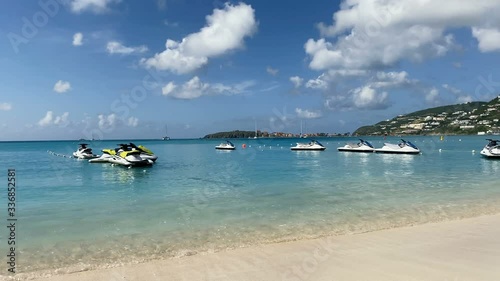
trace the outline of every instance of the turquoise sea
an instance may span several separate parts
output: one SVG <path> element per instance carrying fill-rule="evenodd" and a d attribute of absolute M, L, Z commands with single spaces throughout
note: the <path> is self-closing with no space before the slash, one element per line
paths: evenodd
<path fill-rule="evenodd" d="M 71 154 L 77 147 L 78 141 L 0 142 L 0 181 L 7 187 L 7 168 L 16 169 L 17 191 L 16 227 L 18 272 L 32 275 L 93 269 L 149 260 L 189 255 L 251 245 L 362 232 L 500 212 L 500 161 L 484 159 L 478 153 L 486 143 L 485 136 L 447 136 L 440 142 L 439 136 L 405 137 L 421 148 L 422 155 L 403 155 L 365 154 L 338 152 L 336 148 L 348 142 L 355 142 L 357 138 L 329 138 L 319 139 L 328 149 L 322 152 L 289 151 L 291 146 L 301 139 L 242 139 L 232 140 L 237 147 L 236 151 L 217 151 L 213 149 L 221 140 L 135 140 L 160 156 L 154 167 L 129 169 L 108 164 L 97 164 L 62 156 Z M 88 142 L 96 153 L 105 148 L 113 148 L 124 140 Z M 367 137 L 377 148 L 388 142 L 397 143 L 400 138 Z M 2 222 L 6 223 L 7 189 L 1 188 Z M 1 227 L 0 234 L 2 257 L 7 251 L 7 228 Z M 5 262 L 2 262 L 2 275 L 6 273 Z"/>

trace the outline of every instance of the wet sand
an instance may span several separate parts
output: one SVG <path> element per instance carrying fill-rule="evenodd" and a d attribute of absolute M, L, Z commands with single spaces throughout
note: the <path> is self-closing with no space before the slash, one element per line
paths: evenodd
<path fill-rule="evenodd" d="M 42 281 L 103 280 L 111 281 L 118 280 L 292 280 L 404 280 L 408 281 L 415 280 L 498 280 L 500 273 L 500 214 L 453 221 L 434 223 L 345 236 L 333 236 L 316 239 L 264 245 L 205 254 L 156 261 L 113 268 L 57 275 L 49 277 L 33 279 Z"/>

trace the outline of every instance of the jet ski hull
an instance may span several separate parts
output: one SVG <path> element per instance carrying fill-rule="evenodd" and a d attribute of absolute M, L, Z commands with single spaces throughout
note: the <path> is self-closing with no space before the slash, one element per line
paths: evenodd
<path fill-rule="evenodd" d="M 151 166 L 153 162 L 154 161 L 148 160 L 144 160 L 146 159 L 135 161 L 130 161 L 121 157 L 117 156 L 114 156 L 108 159 L 109 164 L 110 163 L 124 166 L 129 167 L 138 167 Z"/>
<path fill-rule="evenodd" d="M 73 156 L 76 158 L 81 159 L 90 159 L 97 158 L 98 156 L 93 154 L 89 154 L 83 153 L 73 152 Z"/>
<path fill-rule="evenodd" d="M 108 154 L 104 154 L 96 158 L 92 159 L 89 160 L 90 163 L 108 163 L 110 158 L 112 158 L 112 156 Z"/>
<path fill-rule="evenodd" d="M 235 147 L 224 147 L 216 146 L 215 149 L 220 150 L 235 150 Z"/>
<path fill-rule="evenodd" d="M 500 149 L 491 149 L 493 150 L 488 149 L 484 148 L 486 149 L 481 150 L 480 154 L 484 157 L 486 158 L 493 159 L 500 159 Z"/>
<path fill-rule="evenodd" d="M 418 151 L 398 150 L 382 149 L 376 149 L 373 151 L 377 153 L 394 154 L 420 154 L 420 153 L 419 149 Z"/>
<path fill-rule="evenodd" d="M 367 153 L 373 153 L 374 151 L 374 149 L 372 148 L 360 148 L 344 147 L 340 147 L 339 146 L 338 151 L 345 152 L 350 152 Z"/>
<path fill-rule="evenodd" d="M 311 148 L 303 147 L 292 147 L 291 150 L 296 151 L 323 151 L 327 149 L 324 147 L 309 147 Z"/>

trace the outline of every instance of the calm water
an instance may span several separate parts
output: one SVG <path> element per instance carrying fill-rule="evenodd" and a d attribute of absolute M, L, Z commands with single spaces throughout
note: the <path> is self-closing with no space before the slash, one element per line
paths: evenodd
<path fill-rule="evenodd" d="M 18 268 L 20 272 L 30 273 L 56 269 L 79 270 L 184 255 L 263 243 L 302 239 L 334 234 L 354 233 L 434 221 L 446 220 L 498 212 L 500 208 L 500 188 L 498 181 L 500 162 L 480 158 L 479 151 L 486 143 L 484 136 L 453 136 L 441 141 L 436 137 L 407 137 L 422 149 L 423 155 L 356 154 L 337 152 L 336 148 L 356 138 L 329 138 L 320 140 L 328 149 L 322 152 L 301 152 L 288 149 L 298 140 L 284 139 L 233 140 L 238 150 L 226 152 L 214 150 L 220 140 L 135 141 L 151 149 L 160 157 L 154 167 L 128 169 L 107 164 L 91 164 L 85 161 L 53 155 L 46 151 L 69 155 L 77 148 L 77 142 L 0 142 L 1 178 L 6 186 L 6 172 L 9 167 L 17 170 L 17 210 Z M 105 148 L 114 148 L 119 141 L 89 142 L 96 153 Z M 2 188 L 1 205 L 3 223 L 7 212 L 6 189 Z M 7 230 L 0 230 L 1 251 L 6 253 Z M 368 137 L 375 147 L 381 147 L 384 139 Z M 388 138 L 386 142 L 397 142 L 398 138 Z M 240 148 L 245 142 L 247 149 Z"/>

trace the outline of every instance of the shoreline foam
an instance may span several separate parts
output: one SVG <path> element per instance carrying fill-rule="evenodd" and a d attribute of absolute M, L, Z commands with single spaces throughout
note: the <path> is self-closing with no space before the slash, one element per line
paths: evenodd
<path fill-rule="evenodd" d="M 15 280 L 33 279 L 42 281 L 77 280 L 332 280 L 411 280 L 493 280 L 500 275 L 500 234 L 500 214 L 450 221 L 376 231 L 350 235 L 330 236 L 317 239 L 267 244 L 211 253 L 202 253 L 195 255 L 125 265 L 118 267 L 93 270 L 65 274 L 63 269 L 39 274 L 37 278 L 32 274 L 22 274 L 10 279 Z"/>

